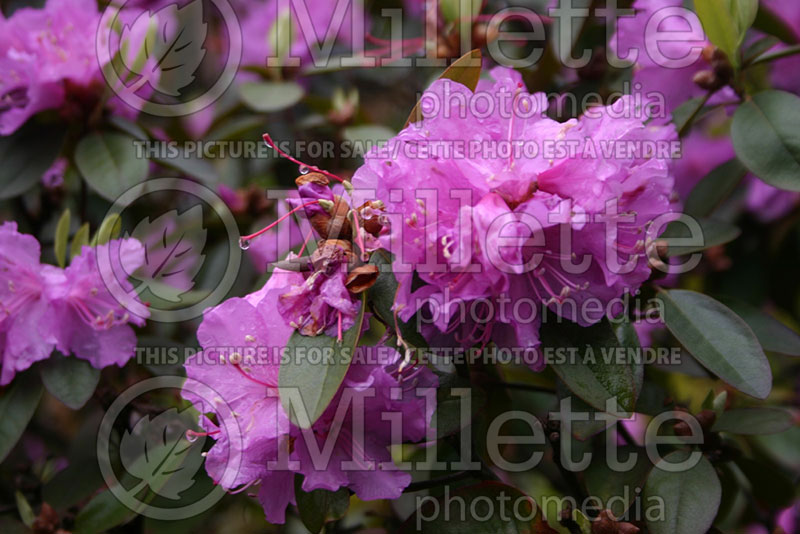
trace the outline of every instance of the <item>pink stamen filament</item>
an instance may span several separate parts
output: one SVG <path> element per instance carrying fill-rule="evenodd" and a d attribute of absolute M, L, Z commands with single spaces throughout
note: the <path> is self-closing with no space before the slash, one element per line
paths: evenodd
<path fill-rule="evenodd" d="M 345 181 L 343 179 L 327 171 L 320 169 L 315 166 L 308 165 L 298 160 L 280 149 L 267 132 L 262 137 L 266 144 L 275 150 L 283 157 L 299 165 L 299 166 L 307 168 L 312 171 L 317 172 L 341 182 Z"/>
<path fill-rule="evenodd" d="M 318 200 L 314 200 L 306 203 L 293 209 L 281 217 L 271 224 L 255 233 L 241 238 L 243 240 L 249 241 L 263 234 L 298 211 L 307 207 L 314 204 L 318 204 L 320 202 Z"/>
<path fill-rule="evenodd" d="M 361 251 L 361 257 L 364 262 L 368 260 L 362 234 L 361 236 L 360 227 L 358 221 L 358 215 L 356 211 L 353 211 L 353 221 L 354 225 L 355 239 Z"/>
<path fill-rule="evenodd" d="M 301 248 L 298 253 L 298 256 L 302 256 L 302 255 L 306 248 L 313 234 L 313 229 L 311 229 L 307 233 Z"/>
<path fill-rule="evenodd" d="M 263 386 L 267 387 L 271 389 L 276 389 L 277 385 L 262 381 L 255 378 L 248 374 L 243 370 L 239 364 L 232 364 L 237 370 L 241 374 L 250 381 Z"/>
<path fill-rule="evenodd" d="M 337 340 L 341 343 L 343 339 L 343 323 L 342 312 L 338 310 L 338 315 L 337 336 Z"/>
<path fill-rule="evenodd" d="M 221 433 L 221 430 L 214 430 L 206 432 L 199 432 L 192 430 L 187 430 L 185 434 L 197 437 L 201 437 L 212 436 Z"/>

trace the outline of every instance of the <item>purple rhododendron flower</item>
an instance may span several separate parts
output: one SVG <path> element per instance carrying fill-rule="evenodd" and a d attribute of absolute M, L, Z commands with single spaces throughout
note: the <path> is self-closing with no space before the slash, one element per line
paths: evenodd
<path fill-rule="evenodd" d="M 669 113 L 689 99 L 703 96 L 707 91 L 694 83 L 693 78 L 698 72 L 710 69 L 710 64 L 698 53 L 707 43 L 701 23 L 694 13 L 683 9 L 683 0 L 636 0 L 633 5 L 636 15 L 619 19 L 616 34 L 611 38 L 610 47 L 622 59 L 631 58 L 631 54 L 636 54 L 633 79 L 634 84 L 641 84 L 641 91 L 647 98 L 653 93 L 661 93 Z M 715 94 L 710 103 L 727 101 L 736 97 L 732 89 L 725 87 Z M 658 32 L 683 32 L 682 39 L 666 40 Z M 661 122 L 667 122 L 668 117 L 655 118 Z M 697 58 L 690 65 L 685 65 L 693 56 Z M 673 16 L 680 10 L 683 16 Z"/>
<path fill-rule="evenodd" d="M 604 303 L 636 288 L 651 275 L 645 252 L 655 235 L 649 227 L 654 218 L 671 212 L 674 182 L 669 154 L 655 158 L 638 155 L 604 156 L 600 146 L 662 142 L 671 143 L 677 138 L 673 127 L 646 126 L 631 97 L 625 97 L 608 108 L 595 108 L 582 119 L 559 123 L 544 116 L 546 101 L 544 94 L 528 95 L 519 73 L 499 66 L 491 72 L 493 80 L 482 80 L 475 95 L 464 86 L 447 80 L 436 81 L 421 99 L 425 120 L 404 130 L 382 148 L 373 150 L 352 180 L 356 189 L 375 190 L 376 197 L 384 202 L 392 230 L 385 247 L 395 254 L 394 272 L 400 285 L 395 308 L 404 321 L 427 304 L 440 331 L 449 333 L 458 326 L 463 330 L 455 337 L 466 344 L 494 342 L 533 350 L 538 344 L 538 320 L 518 321 L 509 314 L 494 313 L 493 320 L 480 324 L 456 317 L 460 302 L 487 301 L 495 304 L 532 299 L 585 326 L 603 318 L 603 311 L 590 317 L 576 311 L 588 297 Z M 457 148 L 467 142 L 481 146 L 544 147 L 553 140 L 573 143 L 577 152 L 517 157 L 498 157 L 497 151 L 486 149 L 469 154 Z M 426 111 L 426 98 L 431 102 L 463 102 L 457 109 L 436 113 Z M 467 102 L 474 98 L 491 106 L 494 112 L 467 110 Z M 418 152 L 420 147 L 448 144 L 452 154 Z M 560 250 L 563 231 L 572 233 L 572 251 Z M 586 258 L 581 272 L 574 272 L 581 260 L 567 267 L 573 256 Z M 560 306 L 568 298 L 578 306 Z M 426 284 L 415 288 L 415 276 Z M 612 268 L 617 263 L 627 268 Z"/>
<path fill-rule="evenodd" d="M 416 441 L 425 437 L 436 399 L 415 396 L 414 388 L 434 388 L 438 381 L 426 367 L 402 370 L 398 367 L 398 353 L 374 364 L 355 357 L 339 391 L 327 409 L 307 432 L 291 424 L 281 405 L 277 390 L 281 349 L 285 347 L 293 331 L 274 311 L 285 288 L 293 284 L 297 273 L 276 269 L 263 288 L 243 298 L 234 298 L 206 311 L 197 336 L 204 351 L 186 363 L 187 376 L 212 387 L 235 414 L 241 433 L 241 441 L 227 436 L 225 425 L 202 416 L 200 425 L 217 440 L 206 456 L 206 469 L 213 479 L 228 490 L 261 482 L 259 498 L 269 522 L 284 523 L 286 505 L 295 502 L 294 474 L 304 474 L 303 490 L 350 488 L 363 500 L 397 498 L 410 482 L 409 474 L 385 467 L 392 461 L 387 447 L 396 439 Z M 201 413 L 217 412 L 219 408 L 185 390 L 183 396 L 196 404 Z M 402 435 L 396 436 L 383 413 L 398 413 L 402 419 Z M 313 449 L 323 450 L 327 439 L 333 440 L 327 455 Z M 365 436 L 357 428 L 368 421 L 369 431 Z M 356 463 L 352 470 L 342 465 L 343 460 Z M 239 443 L 237 450 L 231 450 L 234 443 Z M 232 456 L 241 461 L 231 463 Z"/>
<path fill-rule="evenodd" d="M 135 353 L 136 337 L 131 325 L 142 326 L 149 315 L 126 277 L 144 263 L 144 248 L 136 239 L 113 240 L 95 248 L 84 246 L 80 255 L 73 259 L 67 269 L 49 272 L 47 296 L 50 302 L 47 318 L 51 321 L 51 327 L 56 337 L 58 350 L 65 354 L 71 353 L 90 362 L 95 367 L 100 368 L 110 365 L 123 366 Z M 108 283 L 117 284 L 112 295 Z M 136 315 L 129 310 L 137 310 Z"/>
<path fill-rule="evenodd" d="M 45 277 L 42 270 L 47 266 L 40 265 L 40 245 L 33 236 L 20 234 L 15 222 L 7 222 L 0 226 L 0 351 L 2 355 L 2 369 L 0 369 L 0 385 L 8 384 L 17 372 L 24 370 L 31 366 L 34 362 L 48 358 L 52 352 L 56 341 L 51 322 L 44 320 L 49 303 L 45 293 Z"/>

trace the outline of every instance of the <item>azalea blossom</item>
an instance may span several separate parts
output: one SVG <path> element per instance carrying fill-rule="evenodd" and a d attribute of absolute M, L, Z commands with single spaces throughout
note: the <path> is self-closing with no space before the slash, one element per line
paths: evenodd
<path fill-rule="evenodd" d="M 468 345 L 491 342 L 534 350 L 538 345 L 539 315 L 525 321 L 496 311 L 500 305 L 529 299 L 585 326 L 601 319 L 605 313 L 581 314 L 578 309 L 589 297 L 603 303 L 635 289 L 650 276 L 651 270 L 645 255 L 656 234 L 651 221 L 672 211 L 674 179 L 669 156 L 604 157 L 595 147 L 612 144 L 637 146 L 643 142 L 675 142 L 674 127 L 646 126 L 631 97 L 625 97 L 608 108 L 594 108 L 591 114 L 562 124 L 545 117 L 545 95 L 527 93 L 519 73 L 499 66 L 491 72 L 492 80 L 482 80 L 474 94 L 461 84 L 445 80 L 436 81 L 421 99 L 425 119 L 406 128 L 386 145 L 367 154 L 365 165 L 354 175 L 353 186 L 384 202 L 392 231 L 383 243 L 395 256 L 393 270 L 400 285 L 394 309 L 405 322 L 418 311 L 435 310 L 433 322 L 440 332 L 456 334 L 456 339 Z M 498 156 L 494 146 L 544 147 L 553 140 L 575 145 L 577 153 Z M 483 302 L 491 319 L 463 317 L 459 303 Z M 457 109 L 438 113 L 425 112 L 427 102 L 464 102 Z M 447 155 L 417 153 L 418 148 L 446 144 L 453 150 Z M 479 100 L 495 112 L 467 109 L 466 103 Z M 487 149 L 468 154 L 457 150 L 466 142 Z M 571 234 L 571 249 L 564 249 L 563 233 Z M 507 112 L 518 104 L 518 112 Z"/>
<path fill-rule="evenodd" d="M 351 488 L 362 500 L 397 498 L 410 482 L 409 474 L 392 468 L 388 447 L 397 439 L 417 441 L 424 437 L 436 402 L 415 394 L 416 388 L 434 388 L 437 380 L 427 368 L 400 368 L 397 353 L 381 361 L 353 360 L 339 391 L 327 409 L 307 432 L 290 422 L 281 404 L 277 391 L 281 354 L 294 330 L 274 311 L 286 288 L 292 286 L 297 273 L 275 269 L 265 286 L 244 298 L 232 298 L 206 312 L 197 333 L 203 352 L 186 362 L 187 377 L 211 386 L 235 414 L 241 433 L 240 448 L 232 450 L 233 441 L 226 433 L 226 427 L 201 416 L 201 426 L 217 441 L 206 456 L 206 469 L 212 478 L 230 491 L 260 483 L 259 499 L 269 522 L 284 523 L 286 506 L 295 502 L 294 475 L 304 474 L 303 490 Z M 201 413 L 216 413 L 215 406 L 185 390 L 184 397 L 195 403 Z M 397 413 L 402 419 L 402 435 L 394 434 L 385 414 Z M 333 441 L 327 458 L 320 458 L 316 446 L 323 450 L 328 439 Z M 357 429 L 366 420 L 370 430 L 365 434 Z M 239 469 L 228 472 L 236 463 Z"/>

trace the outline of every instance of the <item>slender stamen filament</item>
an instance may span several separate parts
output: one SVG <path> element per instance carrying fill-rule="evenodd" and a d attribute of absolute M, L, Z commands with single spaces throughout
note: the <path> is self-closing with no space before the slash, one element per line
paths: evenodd
<path fill-rule="evenodd" d="M 314 166 L 308 165 L 298 160 L 279 148 L 268 133 L 264 133 L 262 137 L 266 144 L 278 152 L 283 157 L 297 164 L 301 167 L 307 168 L 312 171 L 317 172 L 334 179 L 340 182 L 344 182 L 344 180 L 338 176 Z"/>
<path fill-rule="evenodd" d="M 311 205 L 320 203 L 317 199 L 306 203 L 293 209 L 266 227 L 250 235 L 241 237 L 241 240 L 245 241 L 249 241 L 263 234 L 271 229 L 295 213 Z"/>

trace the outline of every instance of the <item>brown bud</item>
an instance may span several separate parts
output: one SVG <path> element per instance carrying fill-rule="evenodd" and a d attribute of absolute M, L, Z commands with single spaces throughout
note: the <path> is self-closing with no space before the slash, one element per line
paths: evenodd
<path fill-rule="evenodd" d="M 362 216 L 362 224 L 365 231 L 376 237 L 379 235 L 383 227 L 378 218 L 374 217 L 368 218 Z M 384 208 L 380 207 L 378 203 L 373 201 L 368 201 L 358 208 L 358 212 L 362 213 L 367 207 L 373 211 L 384 211 Z"/>
<path fill-rule="evenodd" d="M 703 48 L 702 53 L 702 58 L 710 65 L 713 60 L 714 56 L 718 49 L 713 45 L 709 44 Z"/>
<path fill-rule="evenodd" d="M 376 265 L 369 264 L 365 265 L 362 265 L 351 270 L 348 275 L 345 285 L 350 292 L 356 294 L 362 293 L 374 285 L 379 275 L 378 267 Z"/>
<path fill-rule="evenodd" d="M 472 28 L 472 48 L 476 49 L 485 47 L 486 46 L 497 39 L 499 35 L 498 24 L 489 24 L 485 22 L 476 22 Z"/>
<path fill-rule="evenodd" d="M 598 517 L 592 524 L 592 528 L 591 530 L 592 534 L 617 534 L 618 530 L 615 516 L 608 510 L 602 510 Z"/>
<path fill-rule="evenodd" d="M 31 527 L 35 534 L 51 534 L 55 532 L 60 523 L 58 515 L 55 511 L 47 502 L 43 503 L 39 514 L 35 519 Z"/>
<path fill-rule="evenodd" d="M 704 70 L 696 73 L 693 78 L 693 82 L 698 86 L 707 91 L 715 91 L 722 87 L 724 84 L 717 76 L 714 71 L 708 70 Z"/>
<path fill-rule="evenodd" d="M 306 184 L 313 183 L 323 186 L 328 186 L 330 182 L 328 178 L 324 175 L 320 173 L 316 172 L 310 172 L 310 173 L 302 175 L 296 178 L 295 182 L 298 187 Z"/>
<path fill-rule="evenodd" d="M 637 534 L 640 532 L 640 528 L 630 523 L 622 522 L 623 523 L 618 523 L 617 528 L 617 532 L 620 534 Z"/>
<path fill-rule="evenodd" d="M 330 267 L 337 268 L 343 262 L 350 264 L 354 259 L 354 255 L 352 251 L 352 245 L 350 241 L 334 239 L 320 240 L 317 250 L 311 254 L 310 259 L 313 266 L 316 271 L 326 271 Z"/>
<path fill-rule="evenodd" d="M 701 427 L 706 431 L 711 429 L 716 419 L 716 413 L 712 410 L 702 410 L 695 416 Z"/>

